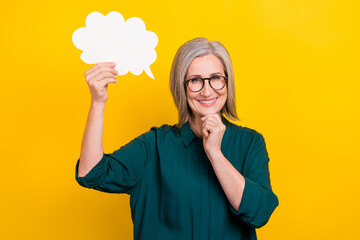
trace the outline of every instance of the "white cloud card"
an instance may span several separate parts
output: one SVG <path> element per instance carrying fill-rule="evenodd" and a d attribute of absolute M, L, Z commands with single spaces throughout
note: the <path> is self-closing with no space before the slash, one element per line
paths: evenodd
<path fill-rule="evenodd" d="M 144 70 L 149 77 L 154 78 L 149 65 L 155 62 L 157 55 L 155 48 L 158 43 L 158 36 L 153 32 L 146 30 L 144 21 L 136 17 L 132 17 L 125 21 L 122 15 L 116 11 L 112 11 L 105 16 L 97 11 L 89 14 L 86 19 L 86 27 L 79 28 L 72 34 L 72 41 L 77 48 L 83 51 L 80 57 L 82 61 L 88 64 L 93 64 L 101 62 L 115 62 L 118 75 L 124 75 L 130 72 L 135 75 L 140 75 Z"/>

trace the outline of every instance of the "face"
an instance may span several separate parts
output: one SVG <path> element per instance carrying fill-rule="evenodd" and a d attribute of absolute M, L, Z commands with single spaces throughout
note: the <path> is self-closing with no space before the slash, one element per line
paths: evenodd
<path fill-rule="evenodd" d="M 186 87 L 187 99 L 188 104 L 192 111 L 193 117 L 200 118 L 206 115 L 215 113 L 219 114 L 225 103 L 227 98 L 227 85 L 222 89 L 217 91 L 213 90 L 209 84 L 209 81 L 205 80 L 205 84 L 202 90 L 198 92 L 194 92 L 190 91 L 188 87 Z M 212 76 L 217 75 L 225 76 L 223 66 L 220 61 L 216 56 L 212 54 L 207 55 L 195 58 L 190 64 L 185 79 L 187 80 L 194 77 L 208 78 Z"/>

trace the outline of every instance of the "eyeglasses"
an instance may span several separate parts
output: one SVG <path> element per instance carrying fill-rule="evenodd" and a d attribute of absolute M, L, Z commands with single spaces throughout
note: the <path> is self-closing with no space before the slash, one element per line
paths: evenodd
<path fill-rule="evenodd" d="M 188 80 L 184 81 L 184 82 L 188 87 L 190 91 L 194 92 L 198 92 L 202 90 L 205 84 L 205 80 L 208 80 L 211 88 L 216 91 L 220 90 L 224 88 L 227 80 L 228 80 L 228 78 L 223 76 L 217 75 L 215 75 L 209 78 L 202 78 L 198 77 L 192 78 Z"/>

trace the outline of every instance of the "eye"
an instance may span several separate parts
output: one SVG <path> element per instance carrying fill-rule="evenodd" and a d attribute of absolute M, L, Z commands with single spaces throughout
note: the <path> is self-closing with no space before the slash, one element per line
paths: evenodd
<path fill-rule="evenodd" d="M 223 77 L 219 76 L 215 75 L 216 76 L 212 76 L 211 79 L 212 80 L 219 80 Z"/>
<path fill-rule="evenodd" d="M 189 82 L 196 83 L 203 81 L 200 79 L 202 78 L 193 78 L 189 80 L 191 81 Z"/>

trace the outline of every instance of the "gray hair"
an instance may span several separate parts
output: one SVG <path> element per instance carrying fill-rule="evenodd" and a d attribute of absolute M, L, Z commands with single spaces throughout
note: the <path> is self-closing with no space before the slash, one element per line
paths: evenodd
<path fill-rule="evenodd" d="M 225 47 L 219 41 L 210 41 L 205 38 L 195 38 L 183 44 L 176 53 L 172 64 L 170 76 L 170 89 L 176 106 L 178 111 L 178 122 L 177 127 L 183 126 L 189 119 L 191 115 L 191 110 L 187 102 L 186 91 L 186 87 L 184 83 L 188 68 L 194 58 L 210 54 L 212 54 L 218 57 L 223 66 L 226 77 L 228 78 L 227 83 L 227 97 L 226 102 L 221 111 L 221 115 L 225 114 L 230 120 L 237 120 L 235 93 L 234 78 L 232 62 L 229 54 Z"/>

